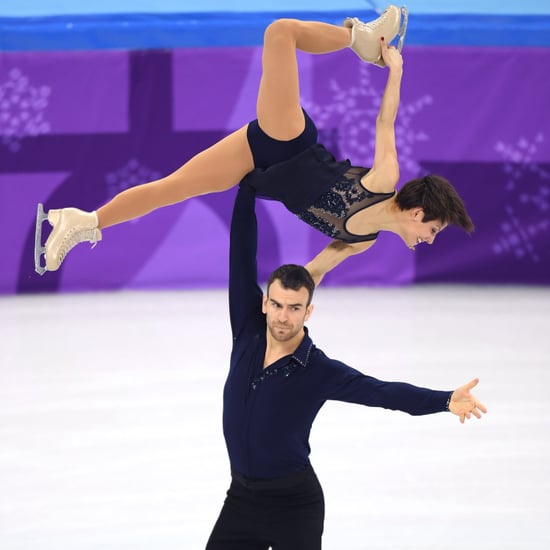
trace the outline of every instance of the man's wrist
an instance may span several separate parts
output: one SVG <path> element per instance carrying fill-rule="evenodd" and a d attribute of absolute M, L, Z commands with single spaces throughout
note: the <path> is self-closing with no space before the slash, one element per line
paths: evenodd
<path fill-rule="evenodd" d="M 445 409 L 446 411 L 450 411 L 450 404 L 452 400 L 452 398 L 454 391 L 452 392 L 450 392 L 448 398 L 446 402 L 446 406 Z"/>

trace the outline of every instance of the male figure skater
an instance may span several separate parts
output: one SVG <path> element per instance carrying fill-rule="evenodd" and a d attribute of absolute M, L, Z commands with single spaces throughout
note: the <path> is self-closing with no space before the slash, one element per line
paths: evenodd
<path fill-rule="evenodd" d="M 331 359 L 315 346 L 304 325 L 314 310 L 311 301 L 315 284 L 305 268 L 295 265 L 283 265 L 271 274 L 265 297 L 257 282 L 257 229 L 254 192 L 242 183 L 237 193 L 231 225 L 229 299 L 233 344 L 229 371 L 224 390 L 223 428 L 230 461 L 232 480 L 224 505 L 207 544 L 207 550 L 320 550 L 324 519 L 323 492 L 309 460 L 309 434 L 314 419 L 326 400 L 337 400 L 403 411 L 413 415 L 421 415 L 447 411 L 459 416 L 461 423 L 473 416 L 479 418 L 487 409 L 469 391 L 478 383 L 477 378 L 454 391 L 436 391 L 399 382 L 385 382 L 363 374 L 339 361 Z"/>

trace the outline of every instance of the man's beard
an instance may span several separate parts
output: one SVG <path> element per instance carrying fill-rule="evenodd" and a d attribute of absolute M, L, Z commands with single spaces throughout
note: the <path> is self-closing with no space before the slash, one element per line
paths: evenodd
<path fill-rule="evenodd" d="M 269 325 L 268 324 L 268 328 L 271 335 L 275 340 L 281 342 L 285 342 L 290 340 L 298 334 L 298 330 L 293 330 L 292 327 L 287 326 Z"/>

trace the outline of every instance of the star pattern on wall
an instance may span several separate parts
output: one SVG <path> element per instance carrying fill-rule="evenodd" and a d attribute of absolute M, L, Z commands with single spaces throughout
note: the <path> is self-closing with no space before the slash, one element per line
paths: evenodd
<path fill-rule="evenodd" d="M 302 103 L 321 131 L 327 128 L 337 128 L 339 139 L 341 157 L 357 160 L 351 162 L 367 163 L 373 160 L 375 145 L 375 121 L 379 111 L 383 92 L 373 82 L 371 76 L 372 68 L 362 63 L 356 73 L 356 81 L 350 85 L 343 86 L 337 79 L 327 79 L 326 84 L 329 91 L 329 101 L 318 103 L 304 99 Z M 399 159 L 402 170 L 412 177 L 418 176 L 422 168 L 414 156 L 414 147 L 417 142 L 429 140 L 429 136 L 415 121 L 422 111 L 433 103 L 433 97 L 427 93 L 411 101 L 400 103 L 399 112 L 395 125 L 396 145 L 399 152 Z"/>
<path fill-rule="evenodd" d="M 495 144 L 495 150 L 503 157 L 502 171 L 504 176 L 507 201 L 504 211 L 505 217 L 499 224 L 500 232 L 497 240 L 493 245 L 492 250 L 494 255 L 510 255 L 518 259 L 528 258 L 535 263 L 539 263 L 541 259 L 541 251 L 537 249 L 536 243 L 541 242 L 540 235 L 550 231 L 550 173 L 533 159 L 539 147 L 544 141 L 544 136 L 541 132 L 531 138 L 521 136 L 515 144 L 509 144 L 499 141 Z M 536 185 L 526 188 L 522 183 L 527 180 L 536 181 Z"/>
<path fill-rule="evenodd" d="M 6 80 L 0 84 L 0 124 L 1 132 L 0 141 L 10 152 L 15 153 L 20 150 L 25 137 L 47 134 L 51 131 L 51 126 L 46 116 L 50 96 L 52 91 L 50 86 L 42 85 L 34 85 L 29 78 L 21 69 L 14 67 L 8 72 Z"/>

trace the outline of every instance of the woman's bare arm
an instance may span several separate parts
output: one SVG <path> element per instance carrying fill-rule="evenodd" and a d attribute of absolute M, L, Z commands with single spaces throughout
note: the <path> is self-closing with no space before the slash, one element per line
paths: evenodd
<path fill-rule="evenodd" d="M 400 91 L 402 76 L 402 56 L 395 47 L 388 47 L 382 42 L 382 54 L 389 71 L 387 81 L 376 122 L 375 143 L 375 151 L 371 174 L 370 184 L 373 191 L 382 192 L 392 192 L 399 179 L 399 170 L 395 138 L 395 131 L 394 127 L 400 100 Z"/>
<path fill-rule="evenodd" d="M 350 256 L 358 254 L 366 250 L 372 246 L 375 241 L 371 241 L 349 244 L 342 241 L 335 240 L 330 243 L 305 266 L 311 275 L 317 287 L 326 274 L 343 261 Z"/>

